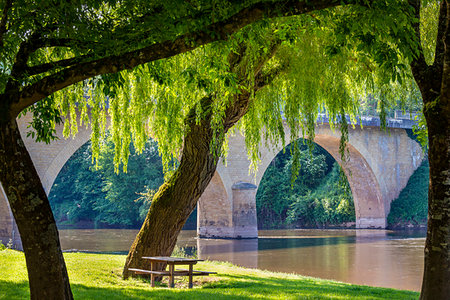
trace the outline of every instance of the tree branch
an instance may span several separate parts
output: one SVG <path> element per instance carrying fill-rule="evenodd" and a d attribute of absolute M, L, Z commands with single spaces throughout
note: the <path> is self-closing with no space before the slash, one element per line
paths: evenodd
<path fill-rule="evenodd" d="M 446 22 L 445 30 L 443 30 L 442 38 L 444 46 L 443 59 L 443 69 L 442 67 L 443 72 L 441 88 L 440 95 L 440 101 L 442 102 L 442 106 L 446 111 L 442 113 L 450 116 L 450 4 L 448 0 L 445 0 L 446 5 L 446 9 L 440 12 L 445 16 Z"/>
<path fill-rule="evenodd" d="M 7 29 L 8 12 L 9 10 L 12 6 L 12 0 L 6 0 L 5 6 L 4 6 L 0 23 L 0 46 L 3 47 L 3 36 Z"/>
<path fill-rule="evenodd" d="M 421 70 L 425 70 L 428 68 L 421 43 L 420 24 L 420 16 L 421 0 L 409 0 L 409 4 L 414 8 L 415 13 L 415 17 L 417 21 L 413 23 L 413 27 L 418 41 L 418 53 L 411 63 L 411 67 L 413 72 L 414 77 L 416 77 L 416 80 L 421 81 L 425 80 L 426 78 Z"/>
<path fill-rule="evenodd" d="M 169 57 L 192 50 L 199 46 L 220 40 L 225 40 L 232 34 L 247 25 L 264 18 L 298 15 L 316 10 L 338 6 L 346 1 L 323 0 L 309 1 L 288 0 L 284 1 L 258 3 L 245 8 L 223 21 L 212 24 L 201 31 L 184 34 L 172 41 L 166 41 L 116 56 L 111 56 L 78 64 L 49 76 L 45 77 L 36 83 L 21 89 L 19 102 L 13 103 L 10 112 L 10 116 L 15 118 L 22 110 L 53 93 L 77 82 L 99 75 L 118 72 L 127 69 L 131 69 L 141 64 Z"/>
<path fill-rule="evenodd" d="M 64 59 L 58 61 L 40 64 L 40 65 L 31 66 L 27 66 L 24 70 L 25 73 L 29 76 L 31 76 L 48 72 L 56 68 L 67 67 L 69 67 L 86 60 L 93 57 L 91 56 L 93 55 L 83 55 L 83 56 Z"/>
<path fill-rule="evenodd" d="M 446 1 L 442 1 L 440 7 L 438 25 L 438 30 L 436 42 L 435 55 L 435 59 L 432 65 L 436 67 L 436 68 L 441 69 L 443 66 L 445 47 L 445 33 L 447 29 L 447 21 L 448 16 L 447 15 L 448 5 Z"/>

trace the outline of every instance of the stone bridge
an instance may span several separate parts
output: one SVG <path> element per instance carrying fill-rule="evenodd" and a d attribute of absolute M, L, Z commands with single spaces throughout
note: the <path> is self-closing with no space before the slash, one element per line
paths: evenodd
<path fill-rule="evenodd" d="M 396 198 L 406 185 L 409 178 L 422 161 L 423 155 L 418 143 L 409 138 L 405 129 L 411 128 L 414 122 L 407 119 L 389 119 L 388 124 L 388 131 L 381 131 L 378 118 L 363 118 L 357 122 L 364 126 L 349 126 L 349 159 L 343 165 L 338 152 L 340 132 L 330 130 L 326 116 L 322 115 L 317 122 L 315 142 L 329 152 L 344 168 L 354 199 L 357 228 L 385 228 L 391 201 Z M 255 198 L 258 186 L 266 169 L 275 156 L 282 150 L 281 145 L 273 145 L 269 148 L 261 147 L 261 162 L 256 174 L 249 174 L 249 162 L 243 136 L 237 135 L 230 137 L 228 157 L 225 166 L 221 161 L 213 178 L 198 204 L 198 235 L 202 237 L 243 238 L 257 238 L 256 207 Z M 90 139 L 91 130 L 81 126 L 76 138 L 63 139 L 62 134 L 62 126 L 57 126 L 57 135 L 61 138 L 48 145 L 36 142 L 26 137 L 27 127 L 31 116 L 25 116 L 18 120 L 23 139 L 32 158 L 45 190 L 48 194 L 60 170 L 73 153 Z M 20 249 L 20 239 L 3 190 L 0 193 L 0 238 L 5 244 L 10 238 Z M 285 126 L 286 136 L 290 135 Z"/>

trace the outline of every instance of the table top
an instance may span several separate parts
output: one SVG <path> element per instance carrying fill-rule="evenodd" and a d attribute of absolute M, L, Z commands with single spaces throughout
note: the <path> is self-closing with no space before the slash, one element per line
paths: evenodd
<path fill-rule="evenodd" d="M 199 261 L 203 261 L 202 259 L 198 259 L 182 258 L 174 257 L 162 256 L 158 256 L 156 257 L 142 257 L 142 259 L 146 259 L 155 262 L 164 262 L 170 264 L 195 264 Z"/>

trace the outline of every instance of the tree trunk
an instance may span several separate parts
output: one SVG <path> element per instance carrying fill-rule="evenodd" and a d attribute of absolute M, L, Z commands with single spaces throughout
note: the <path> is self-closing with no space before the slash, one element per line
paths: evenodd
<path fill-rule="evenodd" d="M 442 102 L 438 100 L 438 107 L 425 109 L 424 113 L 427 119 L 429 142 L 430 179 L 429 192 L 428 220 L 426 244 L 425 245 L 425 257 L 424 274 L 421 293 L 421 299 L 450 299 L 450 262 L 449 258 L 450 250 L 450 111 L 449 102 L 447 101 L 446 107 L 440 107 L 439 102 Z"/>
<path fill-rule="evenodd" d="M 188 119 L 188 131 L 185 137 L 183 151 L 179 167 L 167 182 L 162 185 L 152 201 L 151 206 L 142 227 L 135 240 L 129 252 L 123 272 L 124 279 L 130 276 L 128 268 L 133 267 L 140 267 L 149 268 L 150 264 L 140 257 L 145 256 L 170 256 L 175 246 L 178 235 L 187 219 L 195 207 L 199 198 L 209 183 L 216 169 L 218 158 L 218 150 L 214 155 L 210 150 L 210 144 L 213 134 L 210 124 L 211 110 L 207 108 L 211 102 L 211 98 L 204 98 L 203 105 L 207 116 L 197 125 L 193 111 Z M 159 269 L 166 267 L 161 265 Z"/>
<path fill-rule="evenodd" d="M 428 208 L 428 218 L 423 280 L 420 299 L 450 299 L 450 263 L 449 259 L 450 249 L 450 27 L 449 23 L 450 7 L 448 1 L 441 1 L 438 25 L 438 33 L 436 43 L 435 59 L 433 65 L 427 65 L 421 47 L 417 57 L 411 62 L 411 69 L 422 96 L 424 106 L 423 110 L 427 123 L 428 130 L 430 173 Z M 420 21 L 420 0 L 411 0 L 411 5 L 415 8 L 416 18 Z M 420 36 L 419 23 L 414 23 L 415 29 L 419 42 Z"/>
<path fill-rule="evenodd" d="M 247 112 L 251 94 L 247 91 L 242 91 L 240 95 L 236 96 L 231 106 L 226 110 L 223 125 L 223 134 L 214 133 L 210 126 L 211 116 L 211 98 L 204 98 L 202 102 L 203 111 L 205 116 L 199 124 L 196 123 L 195 110 L 192 110 L 187 120 L 187 133 L 184 140 L 183 151 L 179 167 L 169 180 L 161 186 L 158 192 L 153 198 L 148 214 L 128 254 L 122 276 L 127 279 L 131 274 L 127 269 L 135 267 L 150 269 L 150 263 L 142 259 L 143 256 L 170 256 L 175 246 L 177 238 L 185 222 L 196 206 L 197 202 L 209 183 L 216 169 L 221 147 L 217 147 L 213 154 L 210 147 L 214 134 L 219 141 L 217 145 L 222 145 L 225 133 Z M 264 84 L 256 85 L 256 89 L 261 88 Z M 165 266 L 160 264 L 158 269 L 162 270 Z"/>
<path fill-rule="evenodd" d="M 424 104 L 424 114 L 427 121 L 429 145 L 430 177 L 427 234 L 425 248 L 425 257 L 424 274 L 420 299 L 450 299 L 450 175 L 450 23 L 450 6 L 448 1 L 442 1 L 439 22 L 439 28 L 436 52 L 436 60 L 433 71 L 430 77 L 418 83 L 422 93 Z M 431 78 L 436 78 L 440 80 L 439 84 L 433 84 Z"/>
<path fill-rule="evenodd" d="M 18 227 L 21 237 L 27 265 L 31 299 L 73 299 L 68 276 L 60 245 L 57 228 L 48 199 L 26 148 L 21 137 L 15 120 L 0 122 L 0 179 Z"/>

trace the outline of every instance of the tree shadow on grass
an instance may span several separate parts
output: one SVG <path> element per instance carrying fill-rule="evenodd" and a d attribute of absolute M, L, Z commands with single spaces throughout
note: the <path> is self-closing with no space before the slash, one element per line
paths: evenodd
<path fill-rule="evenodd" d="M 195 289 L 182 289 L 176 288 L 172 289 L 166 288 L 153 288 L 147 289 L 128 287 L 120 287 L 114 288 L 110 287 L 106 288 L 89 287 L 84 285 L 77 284 L 72 286 L 72 289 L 75 299 L 96 299 L 100 300 L 137 299 L 254 299 L 254 297 L 239 295 L 226 294 L 213 289 L 193 288 Z"/>
<path fill-rule="evenodd" d="M 316 279 L 296 279 L 269 277 L 265 278 L 249 275 L 231 275 L 221 274 L 217 281 L 209 282 L 204 282 L 200 279 L 201 285 L 193 289 L 179 288 L 172 289 L 166 288 L 157 288 L 133 286 L 120 286 L 100 287 L 90 286 L 83 284 L 71 284 L 75 299 L 97 299 L 101 300 L 130 299 L 235 299 L 264 299 L 268 298 L 277 299 L 417 299 L 419 295 L 415 292 L 381 288 L 374 288 L 362 286 L 354 286 L 344 283 L 323 281 Z M 16 282 L 0 280 L 0 299 L 29 299 L 29 287 L 27 281 Z"/>
<path fill-rule="evenodd" d="M 253 295 L 285 294 L 297 299 L 419 299 L 419 293 L 411 291 L 405 291 L 386 288 L 378 288 L 354 285 L 344 283 L 325 281 L 318 279 L 311 278 L 299 279 L 292 279 L 271 277 L 263 278 L 257 276 L 245 275 L 221 275 L 221 277 L 229 279 L 208 283 L 203 286 L 204 289 L 221 289 L 225 290 L 242 289 L 249 290 Z"/>
<path fill-rule="evenodd" d="M 0 280 L 0 298 L 1 300 L 6 299 L 4 300 L 17 299 L 29 299 L 30 295 L 29 294 L 29 286 L 28 281 L 12 282 L 10 281 Z"/>

